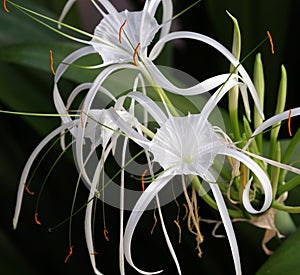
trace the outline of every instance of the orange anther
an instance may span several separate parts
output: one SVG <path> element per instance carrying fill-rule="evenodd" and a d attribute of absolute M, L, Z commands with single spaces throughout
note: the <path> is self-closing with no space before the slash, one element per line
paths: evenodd
<path fill-rule="evenodd" d="M 141 180 L 142 190 L 144 193 L 145 189 L 145 185 L 144 178 L 146 174 L 148 171 L 147 169 L 146 169 L 141 176 Z"/>
<path fill-rule="evenodd" d="M 270 43 L 271 49 L 271 53 L 274 54 L 275 53 L 274 48 L 273 40 L 271 35 L 269 31 L 267 31 L 268 38 Z"/>
<path fill-rule="evenodd" d="M 41 225 L 41 223 L 38 218 L 38 213 L 35 213 L 34 218 L 37 225 Z"/>
<path fill-rule="evenodd" d="M 121 45 L 122 43 L 122 34 L 124 27 L 127 22 L 127 20 L 125 19 L 119 30 L 119 41 Z"/>
<path fill-rule="evenodd" d="M 65 259 L 64 262 L 64 263 L 68 263 L 67 262 L 72 255 L 73 253 L 73 246 L 70 246 L 68 254 Z"/>
<path fill-rule="evenodd" d="M 105 227 L 103 233 L 106 240 L 107 241 L 109 241 L 108 234 L 107 236 L 108 232 L 106 228 Z"/>
<path fill-rule="evenodd" d="M 138 66 L 137 60 L 138 50 L 140 46 L 140 44 L 139 42 L 134 50 L 133 59 L 133 63 L 134 61 L 135 66 Z"/>
<path fill-rule="evenodd" d="M 3 3 L 4 10 L 8 13 L 11 11 L 7 8 L 7 0 L 4 0 Z"/>
<path fill-rule="evenodd" d="M 290 136 L 292 136 L 291 124 L 292 110 L 292 109 L 289 110 L 288 123 L 288 131 Z"/>
<path fill-rule="evenodd" d="M 29 187 L 27 187 L 29 186 L 24 183 L 24 187 L 27 193 L 31 195 L 34 195 L 34 192 L 30 191 Z"/>
<path fill-rule="evenodd" d="M 92 253 L 91 251 L 91 255 L 97 255 L 99 253 L 95 251 L 93 251 Z"/>
<path fill-rule="evenodd" d="M 54 61 L 53 63 L 53 54 L 52 50 L 49 51 L 50 55 L 50 68 L 53 75 L 55 75 L 55 71 L 53 65 Z"/>

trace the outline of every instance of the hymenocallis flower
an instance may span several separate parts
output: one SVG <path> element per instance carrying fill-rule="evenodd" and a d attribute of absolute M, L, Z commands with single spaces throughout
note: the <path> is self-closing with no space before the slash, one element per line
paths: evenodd
<path fill-rule="evenodd" d="M 237 149 L 233 143 L 229 142 L 226 134 L 219 128 L 215 127 L 207 120 L 216 104 L 216 100 L 213 96 L 199 114 L 189 114 L 183 117 L 173 117 L 165 104 L 168 116 L 149 98 L 145 95 L 133 91 L 126 96 L 140 103 L 159 124 L 159 128 L 155 134 L 149 140 L 136 130 L 123 120 L 116 112 L 114 108 L 108 110 L 112 120 L 119 128 L 122 132 L 152 155 L 151 161 L 157 163 L 163 168 L 164 172 L 153 180 L 138 200 L 127 223 L 124 235 L 124 250 L 127 261 L 140 273 L 147 274 L 134 265 L 131 255 L 131 241 L 136 225 L 149 204 L 170 181 L 175 175 L 190 176 L 198 176 L 204 181 L 208 183 L 214 195 L 229 241 L 235 265 L 236 274 L 241 274 L 241 270 L 238 247 L 232 225 L 225 202 L 218 183 L 218 177 L 215 173 L 214 162 L 217 156 L 221 155 L 233 158 L 242 163 L 252 171 L 261 187 L 264 198 L 264 202 L 259 210 L 255 209 L 251 204 L 249 196 L 250 192 L 251 180 L 247 183 L 243 192 L 243 200 L 245 209 L 252 214 L 256 214 L 266 211 L 270 206 L 272 202 L 272 188 L 268 177 L 260 166 L 243 152 Z M 220 94 L 225 94 L 222 88 L 226 91 L 231 88 L 234 83 L 227 82 L 220 90 Z"/>
<path fill-rule="evenodd" d="M 68 129 L 74 137 L 74 157 L 82 177 L 90 190 L 88 202 L 92 202 L 95 197 L 99 196 L 99 178 L 108 154 L 113 152 L 118 136 L 125 135 L 126 139 L 123 145 L 126 148 L 129 137 L 154 157 L 151 161 L 158 162 L 165 171 L 154 180 L 140 197 L 129 219 L 124 236 L 122 225 L 120 229 L 120 271 L 124 274 L 123 253 L 129 263 L 141 273 L 145 273 L 133 264 L 130 247 L 133 232 L 143 212 L 152 199 L 156 197 L 161 189 L 176 175 L 198 176 L 209 184 L 216 200 L 229 239 L 237 275 L 241 272 L 238 248 L 228 212 L 213 170 L 213 162 L 218 155 L 228 156 L 244 163 L 253 173 L 260 183 L 265 196 L 263 206 L 258 210 L 252 207 L 249 198 L 251 180 L 245 187 L 243 198 L 245 208 L 251 213 L 259 213 L 268 209 L 272 200 L 272 192 L 268 178 L 260 167 L 249 157 L 235 148 L 234 144 L 230 143 L 223 131 L 212 126 L 208 121 L 209 115 L 220 99 L 235 85 L 239 85 L 244 95 L 248 89 L 262 118 L 263 114 L 257 93 L 249 76 L 238 60 L 222 45 L 209 37 L 188 31 L 170 32 L 173 15 L 172 0 L 156 0 L 146 1 L 143 10 L 137 12 L 117 11 L 108 0 L 99 0 L 100 7 L 95 1 L 91 0 L 103 17 L 92 35 L 72 28 L 90 38 L 88 41 L 69 36 L 72 40 L 88 45 L 67 56 L 56 70 L 53 93 L 55 106 L 63 124 L 43 140 L 33 153 L 25 167 L 20 184 L 14 221 L 14 227 L 16 227 L 21 205 L 24 184 L 33 161 L 42 148 L 55 136 Z M 212 77 L 196 85 L 186 88 L 181 88 L 171 83 L 154 63 L 166 43 L 177 39 L 191 39 L 208 44 L 228 59 L 234 68 L 234 73 L 226 73 Z M 165 104 L 168 113 L 167 117 L 151 99 L 141 93 L 135 92 L 127 95 L 141 104 L 145 110 L 153 116 L 160 126 L 159 130 L 148 140 L 141 134 L 144 129 L 134 116 L 134 111 L 127 111 L 122 105 L 124 98 L 119 98 L 105 87 L 104 82 L 112 73 L 124 69 L 134 70 L 142 81 L 147 80 Z M 96 53 L 100 55 L 103 62 L 95 67 L 103 69 L 92 83 L 84 83 L 75 88 L 70 95 L 67 104 L 63 101 L 58 87 L 58 83 L 69 66 L 82 57 Z M 200 114 L 192 114 L 182 117 L 176 117 L 176 111 L 166 96 L 165 91 L 186 96 L 212 91 L 220 86 L 206 105 Z M 88 138 L 91 142 L 90 153 L 92 153 L 101 144 L 103 151 L 91 179 L 87 174 L 86 167 L 90 155 L 83 155 L 83 148 Z M 101 274 L 96 267 L 95 258 L 93 254 L 93 241 L 91 231 L 92 203 L 88 203 L 85 222 L 86 238 L 92 264 L 96 274 Z M 71 104 L 80 92 L 86 92 L 80 111 L 79 117 L 73 120 L 68 111 Z M 115 104 L 113 109 L 96 109 L 93 105 L 98 93 L 105 94 Z M 164 231 L 168 245 L 180 274 L 180 269 L 173 249 L 165 229 Z M 59 22 L 61 22 L 75 0 L 68 0 Z M 162 4 L 162 22 L 158 23 L 155 17 L 159 4 Z M 32 12 L 17 5 L 13 4 L 27 13 Z M 63 27 L 71 27 L 63 23 L 58 23 Z M 186 140 L 186 133 L 190 133 L 189 140 Z M 124 179 L 124 170 L 120 176 Z M 34 12 L 33 16 L 41 16 Z M 157 43 L 152 43 L 157 37 Z M 121 221 L 123 215 L 121 206 Z M 151 45 L 151 50 L 147 49 Z"/>
<path fill-rule="evenodd" d="M 155 59 L 159 56 L 166 43 L 178 39 L 190 39 L 207 44 L 214 48 L 228 59 L 236 70 L 240 75 L 240 81 L 245 82 L 262 117 L 263 115 L 258 96 L 251 80 L 244 68 L 234 56 L 221 44 L 209 37 L 197 33 L 185 31 L 174 32 L 170 32 L 171 24 L 173 18 L 173 6 L 171 0 L 158 0 L 146 1 L 142 11 L 117 11 L 109 1 L 105 0 L 98 0 L 103 9 L 94 1 L 92 1 L 103 17 L 99 24 L 97 25 L 93 34 L 85 34 L 93 38 L 87 41 L 80 39 L 74 38 L 74 40 L 89 45 L 76 51 L 66 58 L 58 68 L 55 77 L 54 100 L 58 113 L 65 114 L 66 110 L 60 96 L 57 84 L 68 66 L 80 58 L 97 52 L 101 57 L 104 62 L 95 67 L 106 67 L 98 76 L 91 87 L 85 101 L 84 110 L 88 113 L 91 102 L 107 77 L 112 73 L 121 69 L 129 69 L 138 70 L 150 82 L 168 91 L 184 95 L 198 94 L 210 91 L 226 82 L 231 75 L 226 73 L 205 80 L 197 85 L 186 88 L 180 88 L 172 84 L 164 75 L 154 63 Z M 60 18 L 60 22 L 64 18 L 70 8 L 75 1 L 69 0 L 66 5 Z M 158 8 L 161 3 L 163 7 L 162 12 L 162 22 L 159 24 L 155 16 Z M 154 45 L 153 40 L 159 35 L 157 41 Z M 152 50 L 147 49 L 151 44 Z M 64 118 L 65 123 L 69 118 Z M 69 27 L 62 23 L 62 26 Z"/>

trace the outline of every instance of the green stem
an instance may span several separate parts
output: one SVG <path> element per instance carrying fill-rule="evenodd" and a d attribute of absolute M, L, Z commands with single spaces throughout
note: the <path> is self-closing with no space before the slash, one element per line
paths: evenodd
<path fill-rule="evenodd" d="M 290 213 L 300 213 L 300 206 L 287 206 L 283 204 L 279 203 L 275 201 L 272 202 L 272 207 L 278 210 L 284 211 Z"/>

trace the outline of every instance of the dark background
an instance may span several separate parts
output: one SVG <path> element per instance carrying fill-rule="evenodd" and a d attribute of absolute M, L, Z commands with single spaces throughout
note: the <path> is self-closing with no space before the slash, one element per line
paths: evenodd
<path fill-rule="evenodd" d="M 59 120 L 54 118 L 33 118 L 0 114 L 0 121 L 0 264 L 0 274 L 44 274 L 93 274 L 89 259 L 84 237 L 84 210 L 75 217 L 72 224 L 72 242 L 75 251 L 67 264 L 63 262 L 69 251 L 68 237 L 68 222 L 50 234 L 48 228 L 57 224 L 69 216 L 77 178 L 77 172 L 72 160 L 72 152 L 67 153 L 51 173 L 41 198 L 39 214 L 42 225 L 38 226 L 34 221 L 36 197 L 25 194 L 19 225 L 15 232 L 12 228 L 12 220 L 19 178 L 26 160 L 41 139 L 59 124 Z M 280 76 L 280 65 L 285 64 L 288 76 L 288 92 L 286 109 L 298 106 L 298 91 L 297 86 L 299 57 L 297 39 L 300 33 L 298 12 L 300 7 L 299 1 L 245 0 L 241 1 L 205 0 L 182 16 L 174 24 L 176 29 L 195 31 L 211 36 L 230 49 L 232 38 L 232 22 L 224 10 L 227 10 L 238 19 L 242 35 L 242 58 L 265 38 L 267 29 L 272 33 L 275 46 L 275 55 L 271 55 L 268 43 L 260 47 L 257 52 L 261 52 L 265 68 L 266 88 L 266 113 L 268 117 L 274 113 Z M 48 52 L 44 53 L 40 59 L 45 63 L 44 67 L 33 63 L 41 57 L 32 50 L 30 62 L 21 54 L 14 58 L 6 54 L 13 47 L 20 46 L 20 52 L 28 47 L 36 50 L 36 43 L 42 42 L 51 48 L 63 40 L 11 8 L 11 14 L 0 13 L 0 82 L 0 109 L 52 113 L 54 109 L 52 101 L 52 77 L 48 67 Z M 181 222 L 182 234 L 182 244 L 177 243 L 178 231 L 173 222 L 177 214 L 177 207 L 175 203 L 163 208 L 167 226 L 180 262 L 183 274 L 234 274 L 233 264 L 227 239 L 217 239 L 212 236 L 213 225 L 201 223 L 205 240 L 202 247 L 204 252 L 201 260 L 197 257 L 195 237 L 187 231 L 185 222 Z M 164 274 L 176 274 L 175 266 L 169 253 L 159 225 L 156 229 L 154 235 L 150 234 L 153 223 L 153 212 L 145 214 L 136 231 L 133 241 L 133 259 L 140 268 L 151 271 L 164 269 Z M 171 65 L 192 75 L 200 81 L 214 74 L 228 71 L 229 64 L 213 50 L 198 43 L 182 41 L 172 47 L 172 58 L 168 59 Z M 106 221 L 109 233 L 110 241 L 106 242 L 103 236 L 103 222 L 101 216 L 101 207 L 98 211 L 99 217 L 96 226 L 97 260 L 99 268 L 104 274 L 119 274 L 118 263 L 118 234 L 119 210 L 106 205 Z M 243 274 L 254 274 L 267 258 L 261 249 L 260 244 L 264 231 L 244 223 L 234 224 L 240 249 Z M 32 183 L 31 189 L 37 193 L 53 162 L 60 153 L 60 149 L 57 145 L 42 163 Z M 29 7 L 37 6 L 57 18 L 64 1 L 22 1 L 22 5 Z M 100 19 L 94 19 L 88 8 L 85 14 L 91 21 L 87 22 L 75 8 L 65 21 L 89 28 Z M 218 214 L 199 199 L 199 212 L 202 218 L 219 219 Z M 84 204 L 89 192 L 81 184 L 76 203 L 77 208 Z M 174 5 L 175 13 L 180 12 L 194 1 L 175 1 Z M 243 64 L 252 76 L 254 55 Z M 64 80 L 63 86 L 71 87 L 75 84 L 71 78 Z M 130 1 L 131 7 L 142 8 L 143 4 L 138 1 Z M 270 247 L 277 247 L 281 240 L 273 240 Z M 130 267 L 126 267 L 126 274 L 137 274 Z M 92 6 L 87 1 L 81 1 L 81 6 Z M 222 105 L 228 104 L 223 100 Z M 183 197 L 178 200 L 184 202 Z"/>

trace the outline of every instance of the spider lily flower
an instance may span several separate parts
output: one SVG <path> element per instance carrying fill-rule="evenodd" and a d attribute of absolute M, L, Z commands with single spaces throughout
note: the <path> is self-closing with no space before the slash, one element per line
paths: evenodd
<path fill-rule="evenodd" d="M 174 85 L 168 80 L 154 63 L 155 59 L 159 56 L 165 44 L 176 39 L 190 39 L 204 43 L 214 48 L 229 60 L 240 76 L 240 81 L 243 81 L 251 94 L 261 116 L 264 117 L 258 96 L 254 86 L 249 76 L 243 67 L 239 62 L 223 45 L 209 37 L 197 33 L 184 31 L 176 32 L 170 32 L 172 18 L 173 6 L 171 0 L 158 0 L 146 1 L 143 10 L 131 12 L 126 10 L 118 12 L 108 0 L 98 0 L 104 9 L 92 1 L 103 17 L 99 24 L 95 29 L 94 33 L 90 41 L 80 41 L 89 45 L 73 53 L 62 62 L 66 65 L 60 65 L 56 73 L 54 93 L 56 101 L 55 102 L 58 113 L 65 113 L 65 109 L 59 94 L 57 84 L 59 80 L 68 66 L 65 64 L 71 64 L 80 58 L 90 54 L 97 53 L 102 57 L 103 63 L 97 67 L 108 67 L 94 80 L 94 84 L 90 89 L 88 98 L 91 99 L 108 76 L 115 71 L 121 69 L 132 69 L 140 71 L 149 82 L 153 83 L 170 92 L 185 95 L 189 95 L 202 93 L 210 91 L 223 84 L 231 77 L 231 74 L 225 73 L 208 79 L 194 86 L 186 88 L 180 88 Z M 161 25 L 157 21 L 155 17 L 158 6 L 162 3 L 163 9 Z M 69 0 L 66 5 L 60 18 L 61 22 L 75 1 Z M 91 102 L 85 101 L 85 111 L 88 113 Z M 153 45 L 152 41 L 159 32 L 159 40 Z M 248 106 L 248 100 L 246 95 L 243 97 L 245 105 Z M 148 54 L 148 46 L 152 45 L 152 49 Z M 248 90 L 244 89 L 243 94 Z"/>
<path fill-rule="evenodd" d="M 258 179 L 265 195 L 263 206 L 258 210 L 251 205 L 249 197 L 251 181 L 248 182 L 243 193 L 243 201 L 245 209 L 249 212 L 255 214 L 266 211 L 270 207 L 272 200 L 272 188 L 268 177 L 258 164 L 245 154 L 236 149 L 235 146 L 224 139 L 225 133 L 218 131 L 208 122 L 208 118 L 216 103 L 216 99 L 212 98 L 208 101 L 202 112 L 198 114 L 192 114 L 182 117 L 173 117 L 167 109 L 168 116 L 149 98 L 145 95 L 133 91 L 126 96 L 140 103 L 158 123 L 160 127 L 150 141 L 134 129 L 121 118 L 113 108 L 109 109 L 108 112 L 113 122 L 118 125 L 119 129 L 131 139 L 151 154 L 153 157 L 152 161 L 158 163 L 165 171 L 154 180 L 143 193 L 137 202 L 128 220 L 124 236 L 124 251 L 127 261 L 139 272 L 143 274 L 153 274 L 141 270 L 134 265 L 131 255 L 131 243 L 134 231 L 143 213 L 149 204 L 169 182 L 175 175 L 186 175 L 199 176 L 204 181 L 208 182 L 213 193 L 228 237 L 234 261 L 236 273 L 241 275 L 241 269 L 238 248 L 234 232 L 227 208 L 215 176 L 213 170 L 213 162 L 218 155 L 228 156 L 234 158 L 248 167 Z M 233 80 L 231 84 L 226 83 L 224 89 L 227 91 L 235 84 Z"/>

